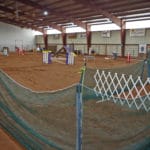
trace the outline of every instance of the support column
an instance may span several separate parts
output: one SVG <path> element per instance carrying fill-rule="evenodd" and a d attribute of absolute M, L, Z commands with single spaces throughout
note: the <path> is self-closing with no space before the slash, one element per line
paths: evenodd
<path fill-rule="evenodd" d="M 64 32 L 62 32 L 62 40 L 63 46 L 66 46 L 67 44 L 67 34 Z"/>
<path fill-rule="evenodd" d="M 86 31 L 87 45 L 87 51 L 89 55 L 89 50 L 91 46 L 91 31 L 89 25 L 87 28 L 86 26 Z"/>
<path fill-rule="evenodd" d="M 125 57 L 125 50 L 126 36 L 126 31 L 125 26 L 126 28 L 126 24 L 122 19 L 121 22 L 121 32 L 120 30 L 121 38 L 121 57 Z"/>
<path fill-rule="evenodd" d="M 48 38 L 47 31 L 48 30 L 44 31 L 43 35 L 44 41 L 44 46 L 47 51 L 48 47 Z"/>

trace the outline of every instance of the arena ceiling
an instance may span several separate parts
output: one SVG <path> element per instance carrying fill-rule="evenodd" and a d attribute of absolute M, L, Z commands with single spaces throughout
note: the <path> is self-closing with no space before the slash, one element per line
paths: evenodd
<path fill-rule="evenodd" d="M 42 31 L 45 29 L 52 28 L 62 31 L 67 27 L 79 26 L 85 29 L 89 29 L 90 25 L 103 24 L 107 24 L 114 23 L 121 27 L 121 21 L 127 22 L 131 21 L 142 20 L 150 20 L 150 0 L 93 0 L 38 0 L 0 0 L 0 21 L 6 23 L 14 25 L 25 28 L 30 28 L 35 30 Z M 48 14 L 43 14 L 46 10 Z"/>

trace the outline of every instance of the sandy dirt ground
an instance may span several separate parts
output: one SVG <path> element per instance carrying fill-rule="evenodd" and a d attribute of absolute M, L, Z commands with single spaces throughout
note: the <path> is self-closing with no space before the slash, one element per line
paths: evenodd
<path fill-rule="evenodd" d="M 13 78 L 15 80 L 24 86 L 36 91 L 51 91 L 61 89 L 72 85 L 79 82 L 81 73 L 81 68 L 84 64 L 84 60 L 83 56 L 77 56 L 75 59 L 75 65 L 64 65 L 65 61 L 59 59 L 59 63 L 55 61 L 54 61 L 50 64 L 43 64 L 42 61 L 42 54 L 40 53 L 27 53 L 24 55 L 17 56 L 19 55 L 13 53 L 8 56 L 4 56 L 0 55 L 0 68 Z M 108 68 L 124 66 L 129 65 L 126 61 L 126 59 L 124 58 L 117 58 L 117 60 L 109 59 L 104 57 L 96 56 L 95 59 L 91 59 L 90 57 L 87 61 L 87 66 L 91 68 Z M 20 145 L 15 142 L 12 138 L 1 129 L 0 130 L 0 149 L 5 150 L 19 150 L 23 149 Z M 131 60 L 131 64 L 136 62 L 135 58 L 134 60 Z"/>

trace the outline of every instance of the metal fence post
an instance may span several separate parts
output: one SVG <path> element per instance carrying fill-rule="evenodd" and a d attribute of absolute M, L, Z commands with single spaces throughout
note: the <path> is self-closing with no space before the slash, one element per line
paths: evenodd
<path fill-rule="evenodd" d="M 76 90 L 76 150 L 82 150 L 82 123 L 83 111 L 82 104 L 83 106 L 82 97 L 82 93 L 81 86 L 82 85 L 78 84 Z"/>

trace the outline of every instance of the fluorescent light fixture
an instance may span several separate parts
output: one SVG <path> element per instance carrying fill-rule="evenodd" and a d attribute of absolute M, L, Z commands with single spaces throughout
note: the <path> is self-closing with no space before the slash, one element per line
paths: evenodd
<path fill-rule="evenodd" d="M 126 29 L 132 29 L 145 28 L 150 28 L 150 20 L 144 20 L 142 21 L 136 21 L 130 22 L 126 22 Z"/>
<path fill-rule="evenodd" d="M 44 34 L 38 31 L 33 31 L 35 30 L 32 31 L 33 35 L 42 35 Z"/>
<path fill-rule="evenodd" d="M 126 22 L 126 29 L 131 29 L 146 28 L 150 28 L 150 20 L 144 20 L 142 21 L 136 21 L 130 22 Z M 120 27 L 113 23 L 109 24 L 95 25 L 93 25 L 91 27 L 91 31 L 99 31 L 114 30 L 120 30 Z M 66 33 L 75 33 L 82 32 L 86 32 L 86 30 L 80 27 L 69 27 L 71 28 L 66 28 Z M 47 32 L 47 34 L 61 34 L 61 32 L 55 29 L 48 29 Z M 35 35 L 42 35 L 42 33 L 38 32 L 36 32 Z"/>
<path fill-rule="evenodd" d="M 69 27 L 71 28 L 66 28 L 66 33 L 73 33 L 82 32 L 86 32 L 86 30 L 80 27 Z"/>
<path fill-rule="evenodd" d="M 120 30 L 120 27 L 113 23 L 109 24 L 105 24 L 99 25 L 92 25 L 91 27 L 91 31 L 100 31 L 113 30 Z"/>
<path fill-rule="evenodd" d="M 54 29 L 48 29 L 47 32 L 47 34 L 60 34 L 62 33 L 58 30 Z"/>

